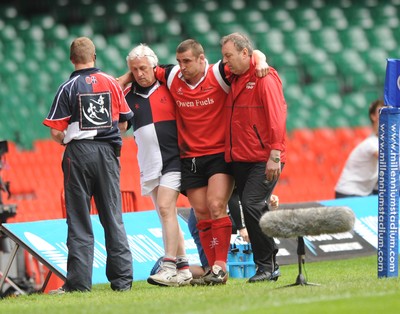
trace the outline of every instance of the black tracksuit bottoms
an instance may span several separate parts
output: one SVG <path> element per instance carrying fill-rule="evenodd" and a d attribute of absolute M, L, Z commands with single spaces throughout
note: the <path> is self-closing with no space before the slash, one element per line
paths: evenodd
<path fill-rule="evenodd" d="M 276 256 L 278 249 L 273 238 L 268 236 L 263 233 L 259 225 L 260 218 L 268 209 L 268 201 L 278 180 L 267 182 L 265 172 L 266 166 L 265 162 L 250 163 L 244 162 L 233 162 L 232 167 L 238 194 L 241 201 L 245 223 L 251 243 L 253 252 L 253 258 L 258 270 L 263 271 L 267 271 L 271 273 L 275 270 L 276 264 Z"/>

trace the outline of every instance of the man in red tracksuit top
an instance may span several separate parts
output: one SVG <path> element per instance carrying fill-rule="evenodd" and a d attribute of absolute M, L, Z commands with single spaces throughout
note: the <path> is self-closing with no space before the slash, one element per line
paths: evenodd
<path fill-rule="evenodd" d="M 260 218 L 268 209 L 268 201 L 276 184 L 285 160 L 285 144 L 287 105 L 284 98 L 281 81 L 275 69 L 271 68 L 267 76 L 259 78 L 254 75 L 254 66 L 253 49 L 247 37 L 238 33 L 234 33 L 221 38 L 223 60 L 234 74 L 230 77 L 231 89 L 226 102 L 226 127 L 225 160 L 231 163 L 237 188 L 242 205 L 245 221 L 253 251 L 254 261 L 257 267 L 257 273 L 250 278 L 248 282 L 253 282 L 277 280 L 280 274 L 276 259 L 278 249 L 273 238 L 266 236 L 262 231 L 259 225 Z"/>

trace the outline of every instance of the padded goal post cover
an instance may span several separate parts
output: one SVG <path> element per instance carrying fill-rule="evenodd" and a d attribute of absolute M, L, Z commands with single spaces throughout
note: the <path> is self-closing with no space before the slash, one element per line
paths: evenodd
<path fill-rule="evenodd" d="M 394 107 L 385 107 L 380 111 L 379 126 L 379 152 L 378 163 L 379 167 L 378 184 L 378 243 L 377 248 L 378 270 L 378 277 L 398 277 L 398 232 L 399 222 L 398 218 L 399 198 L 399 141 L 400 119 L 400 108 Z"/>
<path fill-rule="evenodd" d="M 393 59 L 389 58 L 387 61 L 386 72 L 384 92 L 384 101 L 385 105 L 395 107 L 400 107 L 400 59 Z"/>

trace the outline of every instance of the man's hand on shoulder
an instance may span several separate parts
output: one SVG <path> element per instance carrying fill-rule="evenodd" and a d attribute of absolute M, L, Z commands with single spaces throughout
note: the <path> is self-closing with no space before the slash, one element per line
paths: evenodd
<path fill-rule="evenodd" d="M 132 73 L 131 72 L 127 72 L 121 76 L 116 78 L 117 81 L 122 89 L 124 90 L 128 84 L 134 81 L 134 78 Z"/>
<path fill-rule="evenodd" d="M 259 64 L 256 64 L 255 71 L 256 69 L 256 76 L 259 77 L 263 77 L 267 75 L 269 71 L 269 66 L 267 62 L 265 61 L 264 61 Z"/>

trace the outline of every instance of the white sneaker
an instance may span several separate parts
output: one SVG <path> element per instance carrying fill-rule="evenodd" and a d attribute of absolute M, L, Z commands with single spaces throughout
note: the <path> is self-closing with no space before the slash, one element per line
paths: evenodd
<path fill-rule="evenodd" d="M 177 275 L 177 281 L 179 286 L 181 286 L 190 285 L 191 281 L 193 278 L 192 274 L 189 269 L 185 269 L 183 270 L 178 270 Z"/>
<path fill-rule="evenodd" d="M 155 274 L 148 277 L 147 281 L 149 284 L 163 286 L 178 286 L 177 275 L 176 269 L 174 269 L 165 267 Z"/>

